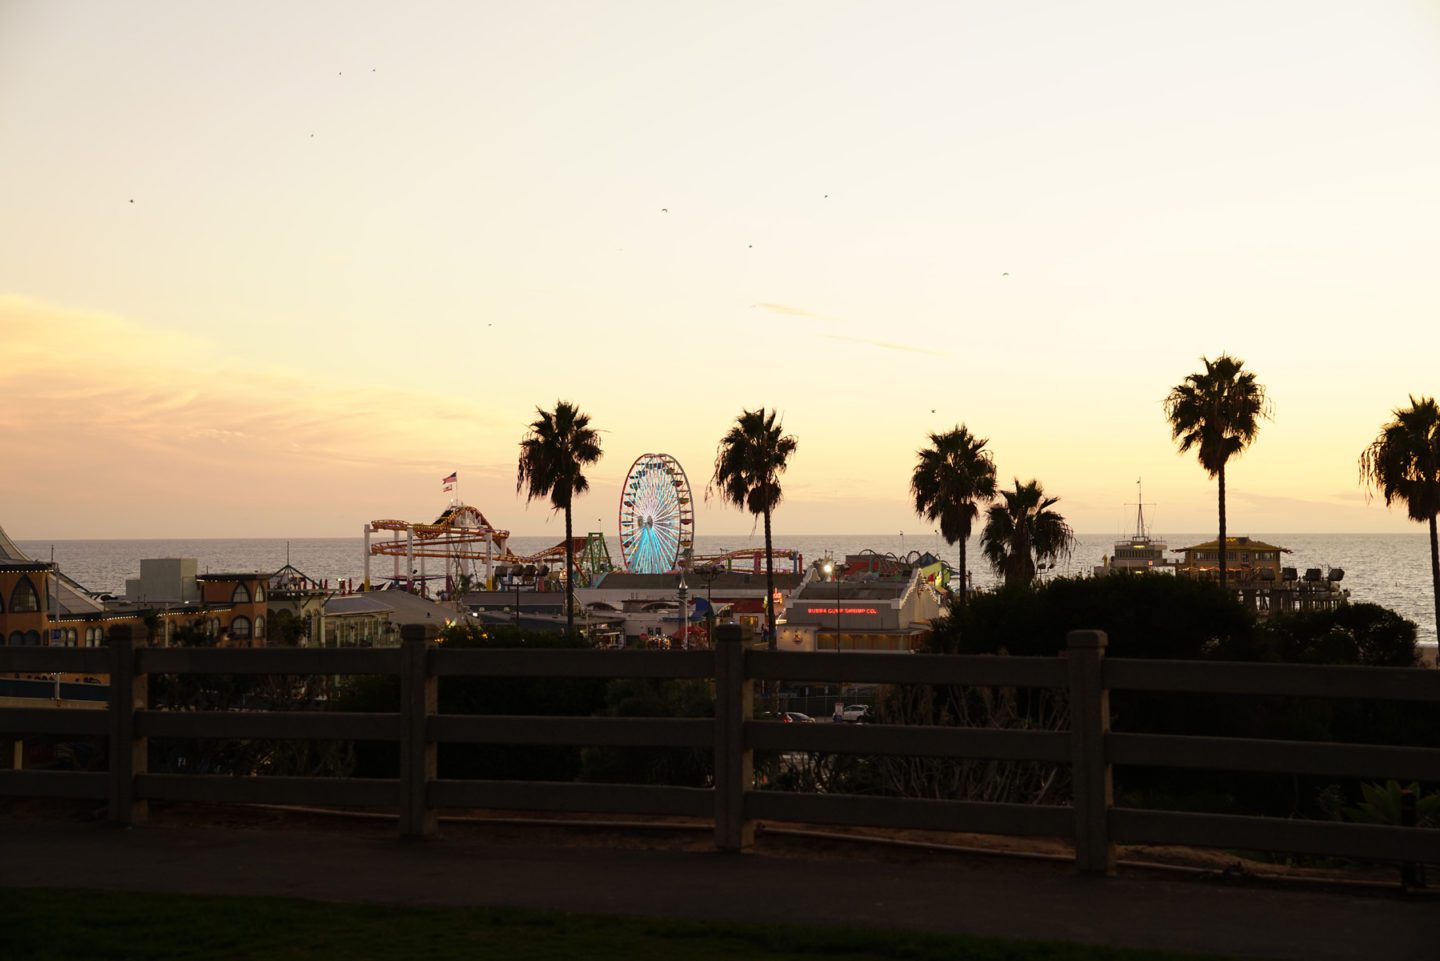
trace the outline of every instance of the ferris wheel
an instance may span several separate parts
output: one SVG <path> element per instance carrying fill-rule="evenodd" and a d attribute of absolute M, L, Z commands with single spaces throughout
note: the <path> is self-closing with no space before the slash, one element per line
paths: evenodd
<path fill-rule="evenodd" d="M 675 569 L 678 563 L 693 552 L 694 516 L 690 486 L 681 465 L 673 456 L 661 453 L 645 453 L 632 464 L 622 487 L 619 514 L 619 531 L 625 568 L 632 573 L 664 573 Z"/>

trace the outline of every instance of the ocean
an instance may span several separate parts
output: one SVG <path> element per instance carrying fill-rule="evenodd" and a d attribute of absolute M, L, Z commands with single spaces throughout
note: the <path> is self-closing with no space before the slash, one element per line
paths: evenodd
<path fill-rule="evenodd" d="M 312 577 L 333 582 L 350 577 L 359 582 L 364 570 L 363 539 L 345 538 L 149 540 L 18 540 L 19 547 L 40 561 L 54 559 L 64 572 L 92 591 L 123 594 L 125 578 L 138 576 L 141 558 L 195 557 L 202 571 L 272 571 L 289 562 Z M 1436 643 L 1427 533 L 1419 530 L 1400 534 L 1251 534 L 1255 538 L 1291 549 L 1284 564 L 1298 568 L 1342 568 L 1352 601 L 1380 603 L 1417 623 L 1421 642 Z M 862 535 L 786 535 L 781 528 L 775 534 L 775 547 L 801 551 L 807 563 L 830 552 L 837 557 L 870 549 L 883 554 L 928 551 L 958 565 L 958 552 L 932 534 Z M 1113 550 L 1115 535 L 1079 535 L 1073 556 L 1055 566 L 1054 575 L 1086 574 Z M 699 536 L 696 545 L 697 555 L 763 547 L 763 535 L 748 536 Z M 967 559 L 977 587 L 990 587 L 996 581 L 984 563 L 977 537 L 967 546 Z M 521 555 L 539 552 L 555 544 L 556 538 L 514 536 L 509 543 Z M 1165 535 L 1171 549 L 1212 539 L 1213 533 Z M 376 557 L 372 571 L 377 579 L 392 571 L 388 559 Z M 617 535 L 606 532 L 613 560 L 620 561 Z"/>

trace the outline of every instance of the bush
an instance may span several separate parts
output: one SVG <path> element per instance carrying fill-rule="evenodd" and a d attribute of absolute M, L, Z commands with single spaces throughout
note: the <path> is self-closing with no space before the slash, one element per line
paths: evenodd
<path fill-rule="evenodd" d="M 439 712 L 450 714 L 552 716 L 591 716 L 604 706 L 605 679 L 444 677 L 439 680 Z M 570 781 L 580 776 L 581 752 L 577 746 L 553 746 L 441 744 L 437 755 L 441 778 Z M 448 625 L 441 633 L 440 643 L 447 648 L 532 649 L 577 649 L 591 646 L 582 637 L 555 632 L 520 632 L 509 626 L 499 628 L 469 623 Z M 338 711 L 398 712 L 400 699 L 398 679 L 392 676 L 359 677 L 347 682 L 333 705 Z M 398 755 L 394 744 L 369 742 L 356 745 L 357 775 L 367 777 L 395 777 L 398 773 Z"/>

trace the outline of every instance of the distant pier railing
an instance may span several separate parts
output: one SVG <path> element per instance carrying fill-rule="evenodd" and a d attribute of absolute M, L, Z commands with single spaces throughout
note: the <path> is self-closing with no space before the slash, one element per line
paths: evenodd
<path fill-rule="evenodd" d="M 144 822 L 150 801 L 356 806 L 394 811 L 402 836 L 431 836 L 441 807 L 686 816 L 712 819 L 716 848 L 735 852 L 751 845 L 757 820 L 1061 838 L 1071 842 L 1079 870 L 1104 874 L 1114 870 L 1116 844 L 1184 845 L 1401 862 L 1440 862 L 1440 829 L 1135 809 L 1114 804 L 1111 768 L 1124 765 L 1440 782 L 1440 749 L 1111 732 L 1109 702 L 1111 690 L 1415 701 L 1440 706 L 1440 670 L 1108 659 L 1104 632 L 1073 631 L 1061 658 L 751 651 L 721 630 L 714 651 L 650 651 L 445 649 L 411 628 L 401 647 L 388 649 L 212 649 L 148 647 L 117 626 L 106 649 L 0 648 L 0 673 L 109 674 L 110 699 L 106 710 L 0 706 L 0 738 L 12 743 L 28 736 L 106 738 L 110 764 L 106 773 L 0 769 L 0 796 L 86 798 L 107 802 L 114 822 Z M 771 791 L 757 787 L 753 759 L 754 750 L 1033 761 L 1071 766 L 1074 800 L 1066 806 Z M 1052 731 L 876 724 L 787 724 L 754 718 L 755 683 L 801 677 L 815 681 L 1058 689 L 1069 695 L 1070 730 Z M 702 719 L 461 715 L 438 712 L 440 677 L 706 679 L 715 685 L 715 717 Z M 436 753 L 439 743 L 698 748 L 714 753 L 713 786 L 692 787 L 439 778 Z M 398 677 L 402 700 L 397 713 L 160 711 L 148 708 L 148 678 L 161 674 L 389 675 Z M 149 772 L 150 737 L 360 740 L 398 743 L 397 778 L 230 776 Z"/>

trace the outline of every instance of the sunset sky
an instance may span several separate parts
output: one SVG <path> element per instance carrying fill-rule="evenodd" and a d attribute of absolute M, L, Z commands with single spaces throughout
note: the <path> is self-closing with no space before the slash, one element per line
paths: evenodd
<path fill-rule="evenodd" d="M 0 1 L 0 523 L 15 538 L 354 536 L 370 518 L 430 519 L 445 502 L 441 476 L 458 470 L 462 497 L 517 534 L 555 533 L 561 523 L 514 493 L 517 445 L 536 407 L 570 399 L 590 413 L 606 448 L 575 526 L 612 531 L 620 483 L 634 458 L 652 450 L 677 456 L 697 490 L 708 480 L 718 439 L 743 407 L 774 406 L 799 441 L 775 527 L 797 533 L 921 531 L 906 486 L 925 433 L 963 423 L 990 440 L 1002 480 L 1039 478 L 1078 532 L 1113 533 L 1129 524 L 1137 476 L 1162 531 L 1213 530 L 1215 484 L 1172 444 L 1160 404 L 1169 388 L 1221 351 L 1239 355 L 1271 392 L 1274 418 L 1229 472 L 1231 533 L 1418 530 L 1358 487 L 1356 458 L 1394 408 L 1440 384 L 1440 2 L 899 2 L 172 3 Z M 699 534 L 749 533 L 752 518 L 711 501 L 699 510 Z"/>

